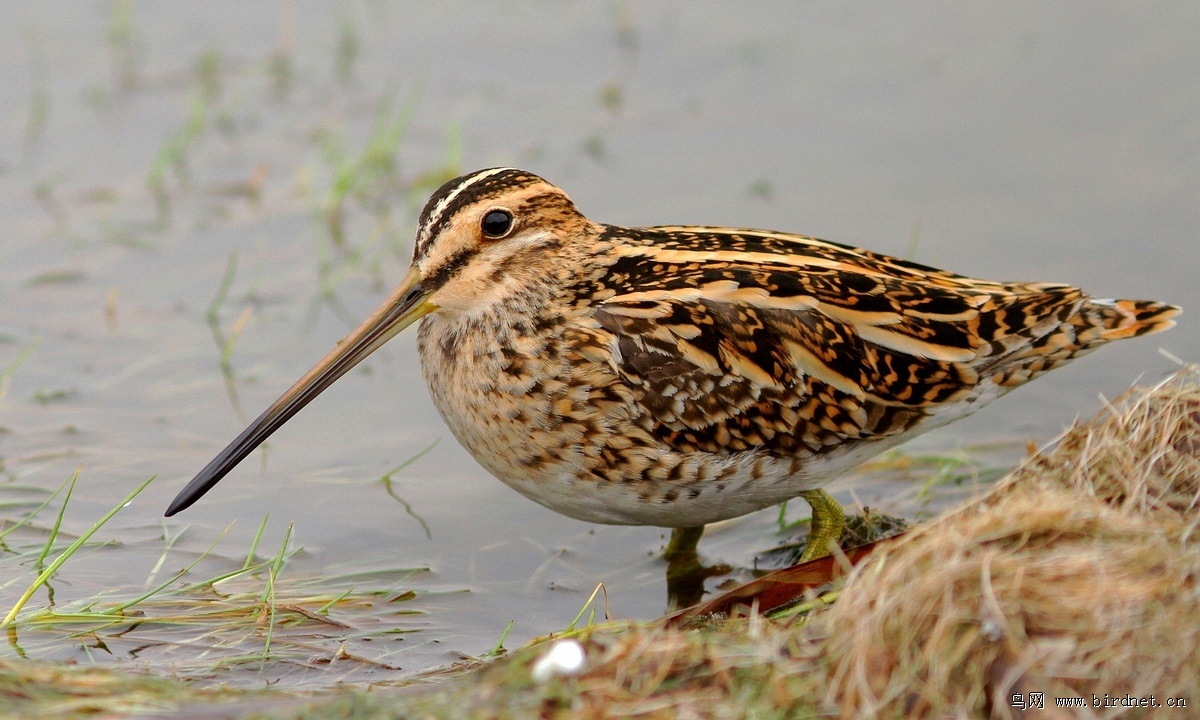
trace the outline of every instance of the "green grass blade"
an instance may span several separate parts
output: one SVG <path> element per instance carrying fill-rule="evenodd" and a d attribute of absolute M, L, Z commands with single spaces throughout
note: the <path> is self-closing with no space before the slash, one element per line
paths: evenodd
<path fill-rule="evenodd" d="M 77 480 L 82 468 L 81 464 L 70 479 L 65 497 L 45 545 L 35 564 L 36 567 L 42 568 L 46 558 L 51 551 L 54 543 L 57 538 L 65 512 L 71 497 Z"/>
<path fill-rule="evenodd" d="M 269 659 L 272 640 L 276 621 L 275 584 L 283 565 L 293 530 L 293 524 L 289 523 L 279 550 L 270 569 L 266 586 L 260 600 L 266 607 L 268 617 L 263 649 L 261 656 L 263 660 Z"/>
<path fill-rule="evenodd" d="M 43 570 L 25 592 L 18 600 L 0 624 L 0 629 L 8 628 L 14 623 L 18 614 L 37 591 L 57 572 L 60 567 L 103 526 L 124 507 L 130 503 L 154 480 L 156 476 L 152 476 L 140 484 L 83 533 L 80 537 L 62 552 L 48 567 Z M 72 486 L 80 471 L 78 469 L 72 481 Z"/>
<path fill-rule="evenodd" d="M 269 513 L 264 516 L 260 524 L 252 541 L 251 546 L 244 561 L 243 568 L 250 568 L 254 563 L 254 559 L 258 548 L 266 528 L 267 523 L 269 519 Z"/>
<path fill-rule="evenodd" d="M 514 620 L 510 620 L 496 643 L 483 657 L 499 657 L 505 653 L 504 644 L 505 641 L 509 635 L 515 621 Z"/>

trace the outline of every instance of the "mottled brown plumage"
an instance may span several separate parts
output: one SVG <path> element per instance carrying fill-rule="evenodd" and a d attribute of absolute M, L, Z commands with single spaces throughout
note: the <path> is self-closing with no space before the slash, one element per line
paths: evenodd
<path fill-rule="evenodd" d="M 564 514 L 595 522 L 691 527 L 753 511 L 814 490 L 861 460 L 917 434 L 968 414 L 989 400 L 1108 341 L 1165 330 L 1179 309 L 1158 302 L 1093 299 L 1075 287 L 1048 283 L 1003 283 L 973 279 L 852 247 L 786 233 L 713 227 L 624 228 L 593 223 L 556 187 L 521 169 L 493 168 L 459 177 L 435 192 L 421 212 L 411 273 L 383 306 L 207 467 L 179 497 L 170 512 L 185 508 L 309 399 L 401 329 L 423 316 L 418 338 L 422 367 L 435 403 L 452 432 L 484 467 L 521 493 Z"/>

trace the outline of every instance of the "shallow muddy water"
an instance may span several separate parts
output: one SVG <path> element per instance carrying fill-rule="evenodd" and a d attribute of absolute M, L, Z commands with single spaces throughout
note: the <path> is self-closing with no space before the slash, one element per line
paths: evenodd
<path fill-rule="evenodd" d="M 978 490 L 973 473 L 1010 463 L 1139 378 L 1153 382 L 1174 366 L 1159 350 L 1200 361 L 1200 61 L 1198 12 L 1190 3 L 1092 4 L 1074 11 L 1027 1 L 916 11 L 885 3 L 853 6 L 696 3 L 159 3 L 14 3 L 0 6 L 0 368 L 10 370 L 0 386 L 0 515 L 10 527 L 81 467 L 61 531 L 72 540 L 141 480 L 157 476 L 29 606 L 69 609 L 133 599 L 217 545 L 181 584 L 241 568 L 265 516 L 258 557 L 275 555 L 291 525 L 290 558 L 276 580 L 276 600 L 316 611 L 348 592 L 329 612 L 341 625 L 280 626 L 273 642 L 288 659 L 260 662 L 264 634 L 155 622 L 156 613 L 200 616 L 206 600 L 259 591 L 265 571 L 177 601 L 146 602 L 142 624 L 105 630 L 20 625 L 0 652 L 84 662 L 116 662 L 218 682 L 322 685 L 345 680 L 395 680 L 493 648 L 510 624 L 507 647 L 567 626 L 601 582 L 614 618 L 650 619 L 665 608 L 662 529 L 589 526 L 542 509 L 490 478 L 451 437 L 432 406 L 420 376 L 412 330 L 399 337 L 314 402 L 195 507 L 164 522 L 165 505 L 192 475 L 381 300 L 406 269 L 416 211 L 437 183 L 458 171 L 503 164 L 523 166 L 562 186 L 591 218 L 618 224 L 728 224 L 801 232 L 994 279 L 1064 281 L 1103 296 L 1162 299 L 1186 308 L 1171 333 L 1104 348 L 965 421 L 910 443 L 908 452 L 974 459 L 959 469 L 967 481 L 920 493 L 937 468 L 858 474 L 834 488 L 841 500 L 913 517 Z M 6 540 L 0 607 L 5 613 L 27 585 L 61 500 Z M 776 541 L 774 509 L 711 530 L 703 554 L 745 567 Z"/>

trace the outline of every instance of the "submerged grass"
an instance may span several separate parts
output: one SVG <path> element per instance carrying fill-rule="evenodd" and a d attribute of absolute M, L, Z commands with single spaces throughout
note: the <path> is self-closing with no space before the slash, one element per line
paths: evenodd
<path fill-rule="evenodd" d="M 219 367 L 227 395 L 233 408 L 243 422 L 248 420 L 241 406 L 232 364 L 232 358 L 235 344 L 241 332 L 253 312 L 252 305 L 247 304 L 238 316 L 227 335 L 222 329 L 220 322 L 220 311 L 227 299 L 237 271 L 237 251 L 231 251 L 222 279 L 212 300 L 206 309 L 205 317 L 214 341 L 219 350 Z"/>
<path fill-rule="evenodd" d="M 358 154 L 350 154 L 345 148 L 345 140 L 339 135 L 328 130 L 318 131 L 313 138 L 328 167 L 330 175 L 329 185 L 319 205 L 319 211 L 332 244 L 340 253 L 348 250 L 345 238 L 344 221 L 347 202 L 354 201 L 378 218 L 385 219 L 394 197 L 402 196 L 397 163 L 397 153 L 417 107 L 419 92 L 414 94 L 393 113 L 391 100 L 381 102 L 363 148 Z"/>
<path fill-rule="evenodd" d="M 35 338 L 26 347 L 8 366 L 0 370 L 0 400 L 3 400 L 7 393 L 8 384 L 12 375 L 32 354 L 36 349 L 39 343 L 39 339 Z"/>
<path fill-rule="evenodd" d="M 432 540 L 432 530 L 428 524 L 413 508 L 411 504 L 400 496 L 395 489 L 393 479 L 394 475 L 422 457 L 430 451 L 441 441 L 439 437 L 427 446 L 383 475 L 380 479 L 388 495 L 398 502 L 404 509 L 406 513 L 420 524 L 427 538 Z"/>
<path fill-rule="evenodd" d="M 422 569 L 399 569 L 330 577 L 292 577 L 285 572 L 287 561 L 301 550 L 292 546 L 292 529 L 289 525 L 277 552 L 262 560 L 256 555 L 267 526 L 265 517 L 244 557 L 222 558 L 214 552 L 224 533 L 167 579 L 152 584 L 179 537 L 163 534 L 164 549 L 144 588 L 102 590 L 94 597 L 58 602 L 51 583 L 85 547 L 101 552 L 108 543 L 93 540 L 100 530 L 154 480 L 142 482 L 63 549 L 63 522 L 79 472 L 25 516 L 4 527 L 0 566 L 9 587 L 32 568 L 33 577 L 0 624 L 7 635 L 9 654 L 0 650 L 0 676 L 13 671 L 2 657 L 68 659 L 96 664 L 124 657 L 135 670 L 168 666 L 173 676 L 198 680 L 211 679 L 234 685 L 301 682 L 309 671 L 351 679 L 363 671 L 394 670 L 407 645 L 395 645 L 405 634 L 421 629 L 404 619 L 420 612 L 407 606 L 418 595 L 404 587 L 406 579 Z M 59 511 L 51 527 L 35 527 L 34 518 L 62 495 Z M 12 539 L 21 530 L 46 536 L 36 545 Z M 47 603 L 31 608 L 33 599 L 44 589 Z"/>
<path fill-rule="evenodd" d="M 348 151 L 349 141 L 343 131 L 329 128 L 319 129 L 313 136 L 313 144 L 322 162 L 313 175 L 327 178 L 325 189 L 312 191 L 310 200 L 313 216 L 317 220 L 319 301 L 331 304 L 336 287 L 347 277 L 364 270 L 378 277 L 384 261 L 403 255 L 401 248 L 407 247 L 407 235 L 401 233 L 396 217 L 397 201 L 406 210 L 413 211 L 425 194 L 459 173 L 461 148 L 456 129 L 451 125 L 444 162 L 431 170 L 405 178 L 399 159 L 399 150 L 417 107 L 419 89 L 395 110 L 391 98 L 380 102 L 375 119 L 359 152 Z M 355 217 L 366 217 L 370 223 L 368 231 L 354 234 L 364 239 L 355 246 L 348 243 L 347 224 Z"/>

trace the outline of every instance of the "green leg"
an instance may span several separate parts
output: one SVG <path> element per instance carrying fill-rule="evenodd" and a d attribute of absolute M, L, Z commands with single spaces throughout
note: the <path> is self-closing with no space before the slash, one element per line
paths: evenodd
<path fill-rule="evenodd" d="M 697 527 L 677 528 L 672 529 L 671 536 L 664 553 L 664 558 L 669 562 L 688 557 L 695 558 L 697 554 L 697 546 L 706 528 L 702 525 Z"/>
<path fill-rule="evenodd" d="M 664 556 L 668 563 L 666 575 L 668 595 L 668 606 L 673 609 L 690 606 L 700 601 L 704 593 L 704 582 L 709 577 L 726 574 L 732 570 L 729 566 L 722 564 L 706 566 L 701 562 L 698 553 L 698 543 L 704 532 L 704 526 L 673 529 Z"/>
<path fill-rule="evenodd" d="M 831 554 L 843 531 L 845 517 L 843 507 L 825 490 L 817 489 L 800 493 L 802 497 L 808 502 L 812 510 L 812 516 L 807 546 L 799 559 L 799 564 Z"/>

